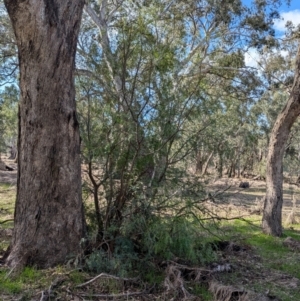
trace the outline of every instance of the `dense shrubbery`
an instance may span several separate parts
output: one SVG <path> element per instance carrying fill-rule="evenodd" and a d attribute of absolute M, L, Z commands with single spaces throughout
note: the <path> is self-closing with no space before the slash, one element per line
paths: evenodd
<path fill-rule="evenodd" d="M 105 272 L 124 277 L 140 275 L 143 278 L 147 278 L 154 271 L 159 271 L 161 267 L 165 266 L 169 260 L 178 261 L 187 264 L 200 265 L 204 265 L 216 259 L 216 254 L 212 249 L 211 245 L 203 235 L 203 233 L 199 234 L 199 223 L 186 217 L 174 218 L 165 218 L 153 217 L 146 220 L 141 216 L 137 216 L 135 220 L 125 224 L 119 236 L 112 241 L 102 242 L 101 247 L 95 248 L 92 252 L 86 259 L 86 265 L 89 270 L 95 272 Z M 113 249 L 106 249 L 113 247 Z"/>

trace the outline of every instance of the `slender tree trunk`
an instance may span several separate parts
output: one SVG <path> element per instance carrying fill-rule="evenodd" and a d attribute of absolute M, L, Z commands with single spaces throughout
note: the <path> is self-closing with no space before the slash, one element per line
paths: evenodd
<path fill-rule="evenodd" d="M 218 171 L 218 177 L 221 178 L 222 178 L 223 174 L 223 156 L 220 152 L 219 154 L 219 159 L 217 171 Z"/>
<path fill-rule="evenodd" d="M 197 152 L 196 159 L 196 168 L 195 173 L 198 174 L 202 174 L 203 168 L 203 160 L 201 151 L 200 150 Z"/>
<path fill-rule="evenodd" d="M 226 174 L 227 172 L 228 178 L 230 178 L 232 177 L 233 164 L 231 162 L 230 165 L 228 168 Z"/>
<path fill-rule="evenodd" d="M 18 171 L 17 194 L 15 213 L 15 227 L 10 249 L 10 253 L 7 259 L 7 264 L 12 267 L 33 264 L 42 268 L 56 265 L 64 262 L 69 255 L 74 255 L 79 252 L 80 241 L 84 234 L 84 222 L 81 195 L 80 148 L 79 126 L 76 117 L 75 104 L 75 92 L 73 78 L 73 72 L 75 61 L 76 46 L 84 0 L 45 0 L 41 1 L 29 0 L 5 0 L 5 4 L 12 22 L 17 41 L 20 70 L 20 84 L 21 94 L 19 116 L 18 158 Z"/>
<path fill-rule="evenodd" d="M 291 128 L 300 113 L 300 49 L 299 47 L 296 59 L 296 67 L 294 81 L 291 93 L 288 102 L 278 116 L 273 128 L 270 139 L 267 161 L 266 182 L 267 187 L 264 208 L 263 219 L 262 221 L 263 231 L 268 234 L 275 236 L 282 236 L 282 216 L 283 194 L 282 190 L 283 188 L 283 160 L 284 152 Z"/>
<path fill-rule="evenodd" d="M 91 159 L 90 162 L 88 164 L 88 172 L 89 178 L 92 184 L 93 188 L 93 195 L 94 201 L 95 211 L 97 226 L 97 241 L 99 242 L 103 239 L 103 235 L 104 227 L 103 220 L 101 214 L 99 203 L 99 191 L 100 183 L 97 183 L 94 177 L 92 172 L 93 172 L 92 164 Z"/>
<path fill-rule="evenodd" d="M 240 178 L 241 174 L 241 165 L 240 167 L 241 163 L 241 147 L 240 145 L 238 149 L 237 160 L 237 164 L 236 162 L 237 166 L 237 177 Z"/>
<path fill-rule="evenodd" d="M 211 160 L 213 156 L 214 152 L 212 151 L 209 155 L 207 159 L 204 163 L 202 170 L 201 176 L 204 176 L 207 172 L 208 167 Z"/>

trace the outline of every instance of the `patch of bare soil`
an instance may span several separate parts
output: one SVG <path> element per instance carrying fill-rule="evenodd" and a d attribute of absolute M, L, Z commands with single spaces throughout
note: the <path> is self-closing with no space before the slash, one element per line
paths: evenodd
<path fill-rule="evenodd" d="M 237 206 L 246 211 L 251 212 L 254 208 L 259 209 L 258 207 L 262 207 L 264 199 L 266 189 L 266 185 L 265 181 L 257 180 L 246 179 L 228 178 L 223 178 L 219 179 L 216 179 L 212 181 L 207 185 L 207 189 L 210 191 L 210 195 L 216 196 L 216 203 L 220 204 Z M 300 216 L 300 189 L 297 185 L 284 183 L 283 186 L 283 214 L 286 215 L 290 213 L 293 206 L 295 206 L 295 214 Z M 250 187 L 246 188 L 240 187 L 242 182 L 244 183 L 248 183 Z"/>

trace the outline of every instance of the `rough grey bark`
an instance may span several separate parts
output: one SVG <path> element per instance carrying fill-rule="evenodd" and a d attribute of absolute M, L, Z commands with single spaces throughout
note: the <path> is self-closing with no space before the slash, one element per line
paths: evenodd
<path fill-rule="evenodd" d="M 270 139 L 267 161 L 266 182 L 266 192 L 262 225 L 265 233 L 275 236 L 282 236 L 282 216 L 283 194 L 283 160 L 284 152 L 291 128 L 300 113 L 300 47 L 297 54 L 294 81 L 290 95 L 287 103 L 279 115 L 273 127 Z"/>
<path fill-rule="evenodd" d="M 5 5 L 11 19 L 17 43 L 19 60 L 21 97 L 19 110 L 18 169 L 17 197 L 15 211 L 15 227 L 9 255 L 7 259 L 7 264 L 12 267 L 29 264 L 33 264 L 39 267 L 49 267 L 64 262 L 69 255 L 74 255 L 79 251 L 80 241 L 84 234 L 84 223 L 81 193 L 80 152 L 79 128 L 76 116 L 74 83 L 73 76 L 77 40 L 83 7 L 85 0 L 5 0 Z"/>

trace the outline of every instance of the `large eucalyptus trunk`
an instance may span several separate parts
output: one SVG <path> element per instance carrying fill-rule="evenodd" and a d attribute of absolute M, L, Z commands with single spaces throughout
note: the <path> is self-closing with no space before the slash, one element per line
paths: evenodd
<path fill-rule="evenodd" d="M 79 128 L 76 116 L 74 83 L 73 76 L 77 40 L 84 0 L 5 0 L 5 4 L 9 14 L 17 41 L 20 71 L 20 85 L 21 95 L 19 111 L 18 164 L 17 198 L 15 209 L 15 227 L 9 255 L 7 259 L 7 264 L 14 267 L 32 264 L 38 267 L 49 267 L 64 262 L 69 255 L 74 255 L 79 252 L 80 242 L 84 234 L 84 222 L 81 195 L 80 148 Z"/>
<path fill-rule="evenodd" d="M 296 59 L 296 67 L 293 86 L 288 102 L 278 116 L 271 133 L 267 160 L 266 183 L 266 193 L 263 218 L 262 222 L 263 230 L 266 233 L 275 236 L 282 236 L 282 216 L 283 194 L 283 160 L 284 152 L 291 128 L 300 113 L 300 49 L 299 47 Z"/>

